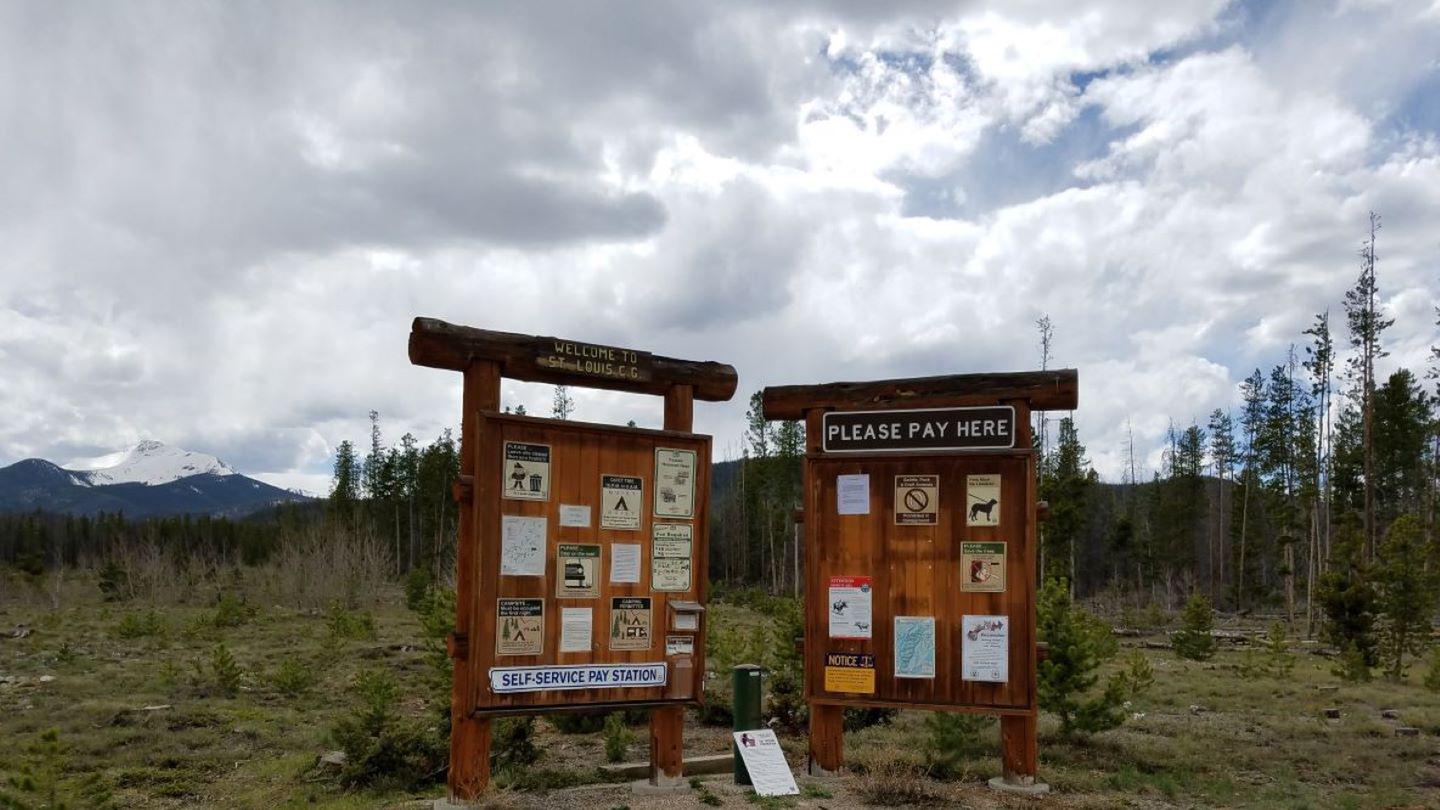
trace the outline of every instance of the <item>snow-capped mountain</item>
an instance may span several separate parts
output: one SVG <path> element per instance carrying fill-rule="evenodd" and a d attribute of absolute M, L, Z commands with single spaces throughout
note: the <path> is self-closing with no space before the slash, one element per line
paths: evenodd
<path fill-rule="evenodd" d="M 73 460 L 64 468 L 75 473 L 94 486 L 124 483 L 139 483 L 149 485 L 163 484 L 196 475 L 205 474 L 220 476 L 237 475 L 234 470 L 214 456 L 171 447 L 155 440 L 143 440 L 130 449 L 94 458 Z"/>
<path fill-rule="evenodd" d="M 179 514 L 244 515 L 275 504 L 308 500 L 308 498 L 242 475 L 212 455 L 183 450 L 146 440 L 129 449 L 97 458 L 74 460 L 64 468 L 42 459 L 28 459 L 0 469 L 0 512 L 38 510 L 71 514 L 122 513 L 134 517 Z"/>

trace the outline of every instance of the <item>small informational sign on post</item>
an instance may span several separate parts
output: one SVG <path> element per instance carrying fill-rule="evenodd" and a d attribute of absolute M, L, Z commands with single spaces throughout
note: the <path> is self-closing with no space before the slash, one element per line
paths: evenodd
<path fill-rule="evenodd" d="M 938 524 L 939 504 L 939 475 L 896 475 L 894 481 L 894 521 L 896 525 L 934 525 Z"/>
<path fill-rule="evenodd" d="M 551 447 L 547 445 L 518 442 L 505 442 L 502 470 L 502 492 L 505 499 L 549 501 L 550 485 Z"/>
<path fill-rule="evenodd" d="M 600 525 L 602 529 L 609 529 L 631 531 L 638 530 L 641 525 L 641 515 L 644 510 L 643 489 L 643 478 L 637 476 L 601 475 L 601 510 Z"/>
<path fill-rule="evenodd" d="M 1006 588 L 1006 554 L 1007 542 L 961 542 L 961 592 L 974 592 L 1003 593 Z"/>
<path fill-rule="evenodd" d="M 755 791 L 760 796 L 798 795 L 799 790 L 774 731 L 769 729 L 733 732 L 734 740 Z"/>

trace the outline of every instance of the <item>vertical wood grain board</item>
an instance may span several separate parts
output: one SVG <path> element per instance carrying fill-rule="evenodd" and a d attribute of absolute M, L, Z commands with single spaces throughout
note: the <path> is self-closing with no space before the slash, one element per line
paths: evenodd
<path fill-rule="evenodd" d="M 843 458 L 812 453 L 807 459 L 806 517 L 808 611 L 805 648 L 807 695 L 813 701 L 851 705 L 902 705 L 1017 713 L 1034 712 L 1034 487 L 1033 454 L 1026 450 L 1006 454 L 883 456 Z M 965 615 L 1003 615 L 1011 618 L 1007 683 L 966 682 L 961 676 L 961 617 Z M 828 622 L 828 586 L 831 576 L 873 576 L 872 638 L 868 640 L 831 639 Z M 934 679 L 894 677 L 894 620 L 896 616 L 935 617 L 936 669 Z M 1003 593 L 962 592 L 961 543 L 977 541 L 1006 541 L 1006 586 Z M 896 525 L 893 480 L 899 475 L 938 475 L 940 501 L 936 525 Z M 826 692 L 824 669 L 826 652 L 867 653 L 875 655 L 875 694 Z M 1000 525 L 992 527 L 967 527 L 966 475 L 999 475 L 1001 484 Z M 839 515 L 837 506 L 837 475 L 869 474 L 869 515 Z"/>
<path fill-rule="evenodd" d="M 711 440 L 708 436 L 676 431 L 658 431 L 481 412 L 478 419 L 480 437 L 474 493 L 475 525 L 473 536 L 479 574 L 475 589 L 469 659 L 474 712 L 484 714 L 528 709 L 559 710 L 602 704 L 666 702 L 665 688 L 620 688 L 497 694 L 490 690 L 491 667 L 666 662 L 665 635 L 686 635 L 670 629 L 669 601 L 705 602 L 708 576 L 708 502 Z M 685 523 L 692 527 L 692 576 L 689 591 L 651 591 L 651 555 L 655 475 L 655 449 L 659 447 L 696 451 L 694 514 L 692 519 L 658 518 L 660 522 Z M 501 498 L 504 442 L 545 444 L 551 446 L 551 491 L 549 501 L 514 500 Z M 501 515 L 546 517 L 546 564 L 544 577 L 500 576 Z M 496 599 L 518 597 L 544 600 L 544 640 L 541 655 L 496 655 Z M 600 545 L 597 598 L 557 598 L 557 547 L 561 542 Z M 601 475 L 639 476 L 644 479 L 639 530 L 601 529 Z M 611 597 L 651 597 L 651 647 L 647 650 L 609 650 Z M 590 652 L 559 653 L 562 608 L 592 608 L 592 646 Z M 612 546 L 620 542 L 641 546 L 640 582 L 611 584 Z M 695 703 L 703 690 L 705 619 L 701 620 L 702 632 L 694 632 L 692 699 L 669 699 L 678 704 Z M 589 527 L 560 527 L 560 504 L 591 507 Z"/>

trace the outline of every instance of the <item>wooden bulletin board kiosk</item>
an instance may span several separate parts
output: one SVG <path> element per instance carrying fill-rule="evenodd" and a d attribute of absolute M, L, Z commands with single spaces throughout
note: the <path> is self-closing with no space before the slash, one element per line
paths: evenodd
<path fill-rule="evenodd" d="M 651 709 L 651 782 L 672 785 L 681 779 L 683 707 L 698 703 L 703 690 L 711 438 L 692 433 L 693 399 L 724 401 L 733 396 L 738 379 L 732 366 L 659 357 L 648 353 L 560 339 L 481 330 L 418 317 L 412 325 L 408 356 L 415 364 L 464 372 L 460 475 L 454 490 L 459 506 L 456 628 L 449 647 L 454 664 L 449 788 L 452 800 L 473 800 L 489 783 L 490 718 L 502 715 L 647 707 Z M 665 397 L 662 431 L 512 415 L 500 412 L 500 378 L 656 394 Z"/>
<path fill-rule="evenodd" d="M 806 570 L 805 686 L 810 708 L 810 766 L 813 773 L 834 773 L 843 763 L 843 709 L 848 706 L 904 708 L 982 713 L 1000 716 L 1005 783 L 1033 785 L 1037 758 L 1036 735 L 1036 461 L 1029 428 L 1031 411 L 1076 408 L 1078 383 L 1074 369 L 768 388 L 763 392 L 764 416 L 771 420 L 805 419 L 807 448 L 804 472 L 804 526 Z"/>

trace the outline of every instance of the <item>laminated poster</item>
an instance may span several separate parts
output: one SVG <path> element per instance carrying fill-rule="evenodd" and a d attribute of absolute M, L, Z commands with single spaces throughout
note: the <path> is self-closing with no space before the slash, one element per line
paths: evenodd
<path fill-rule="evenodd" d="M 1000 475 L 966 475 L 967 509 L 967 526 L 975 527 L 998 526 L 1000 522 L 1001 508 L 1001 492 Z"/>
<path fill-rule="evenodd" d="M 543 517 L 532 517 L 513 515 L 502 515 L 501 525 L 500 572 L 502 576 L 544 576 L 546 560 L 546 537 L 547 519 Z"/>
<path fill-rule="evenodd" d="M 604 529 L 625 530 L 633 531 L 640 529 L 642 513 L 644 509 L 643 492 L 643 479 L 638 476 L 601 475 L 601 508 L 600 527 Z"/>
<path fill-rule="evenodd" d="M 496 656 L 539 655 L 543 652 L 544 633 L 543 626 L 544 599 L 515 599 L 499 598 L 497 602 Z"/>
<path fill-rule="evenodd" d="M 557 560 L 558 576 L 556 582 L 556 598 L 595 598 L 599 596 L 599 584 L 601 547 L 597 545 L 560 543 L 557 548 Z"/>
<path fill-rule="evenodd" d="M 652 613 L 651 609 L 652 599 L 648 597 L 612 597 L 611 601 L 610 650 L 649 650 L 652 645 Z"/>
<path fill-rule="evenodd" d="M 832 576 L 829 581 L 828 599 L 829 605 L 829 637 L 839 639 L 872 639 L 872 578 L 867 576 Z"/>
<path fill-rule="evenodd" d="M 1002 683 L 1008 681 L 1008 662 L 1009 652 L 1008 641 L 1009 621 L 1007 616 L 964 615 L 962 619 L 961 630 L 962 654 L 961 658 L 962 680 Z"/>
<path fill-rule="evenodd" d="M 551 449 L 549 445 L 518 442 L 505 442 L 502 469 L 502 490 L 504 498 L 537 501 L 548 501 L 550 490 L 550 471 Z"/>
<path fill-rule="evenodd" d="M 655 485 L 654 514 L 658 517 L 683 518 L 693 518 L 695 514 L 695 480 L 697 453 L 692 450 L 665 448 L 655 448 Z"/>
<path fill-rule="evenodd" d="M 895 658 L 894 674 L 896 678 L 936 678 L 935 639 L 935 617 L 910 617 L 900 616 L 895 618 L 894 650 Z"/>

